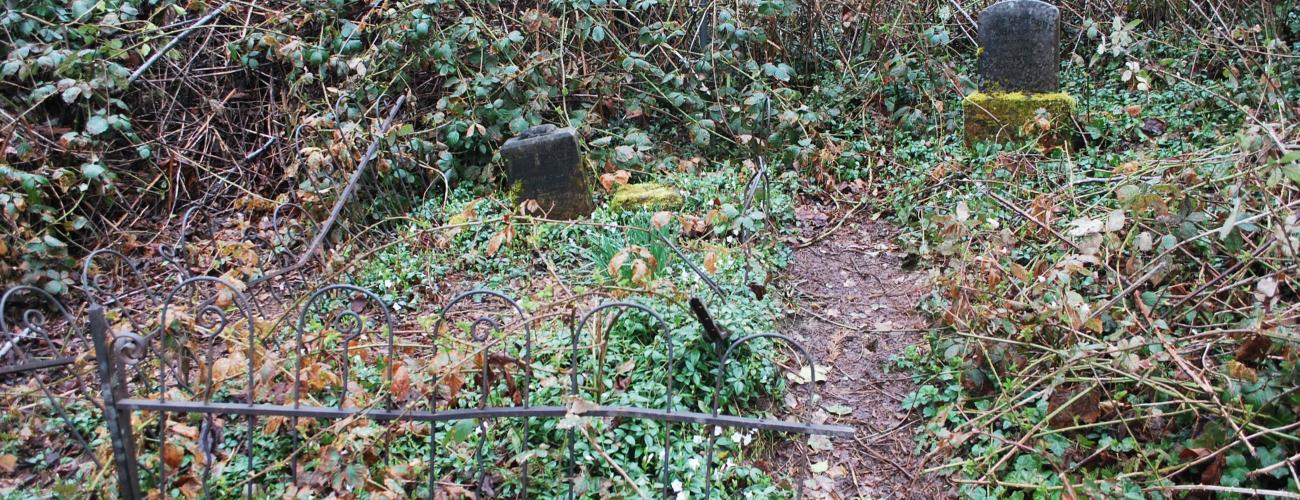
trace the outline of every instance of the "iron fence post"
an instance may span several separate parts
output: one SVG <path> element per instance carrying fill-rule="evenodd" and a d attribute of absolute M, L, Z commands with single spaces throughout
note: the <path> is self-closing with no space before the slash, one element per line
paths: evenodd
<path fill-rule="evenodd" d="M 140 498 L 137 466 L 135 462 L 134 441 L 129 410 L 119 413 L 117 402 L 124 393 L 124 380 L 110 349 L 108 336 L 109 326 L 106 320 L 102 306 L 96 304 L 89 307 L 89 327 L 95 351 L 104 404 L 105 420 L 112 446 L 113 459 L 116 471 L 119 494 L 121 498 L 134 500 Z"/>

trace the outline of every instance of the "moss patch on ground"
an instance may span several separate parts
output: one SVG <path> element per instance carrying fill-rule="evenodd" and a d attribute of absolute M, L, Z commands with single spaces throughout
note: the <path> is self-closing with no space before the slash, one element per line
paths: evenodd
<path fill-rule="evenodd" d="M 681 191 L 672 187 L 656 183 L 639 183 L 619 186 L 612 197 L 611 208 L 618 210 L 638 209 L 656 209 L 661 210 L 674 209 L 680 207 L 684 201 L 684 197 Z"/>

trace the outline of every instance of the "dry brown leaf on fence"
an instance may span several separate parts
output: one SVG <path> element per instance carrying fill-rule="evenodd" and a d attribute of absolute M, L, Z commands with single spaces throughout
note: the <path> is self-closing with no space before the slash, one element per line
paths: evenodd
<path fill-rule="evenodd" d="M 610 260 L 607 266 L 607 270 L 609 275 L 614 278 L 618 277 L 622 268 L 629 256 L 630 255 L 624 250 L 615 254 Z"/>
<path fill-rule="evenodd" d="M 395 399 L 399 401 L 403 401 L 407 400 L 411 393 L 412 386 L 410 372 L 405 363 L 399 363 L 394 370 L 391 386 L 391 391 Z"/>
<path fill-rule="evenodd" d="M 612 278 L 618 279 L 623 269 L 631 258 L 631 280 L 635 283 L 646 284 L 658 268 L 658 261 L 648 249 L 642 246 L 632 245 L 622 249 L 611 258 L 607 266 L 607 271 Z"/>
<path fill-rule="evenodd" d="M 211 368 L 211 375 L 213 383 L 216 384 L 247 374 L 248 361 L 242 352 L 235 350 L 225 357 L 220 358 L 213 362 Z"/>
<path fill-rule="evenodd" d="M 304 369 L 302 375 L 301 380 L 309 391 L 319 391 L 328 388 L 341 386 L 339 377 L 330 371 L 328 366 L 320 362 L 313 362 Z"/>
<path fill-rule="evenodd" d="M 646 261 L 641 259 L 638 259 L 633 262 L 631 278 L 633 282 L 643 282 L 647 281 L 651 273 L 649 266 L 647 266 Z"/>
<path fill-rule="evenodd" d="M 514 404 L 522 405 L 522 394 L 509 368 L 511 366 L 522 367 L 522 363 L 518 360 L 503 353 L 496 352 L 487 354 L 486 359 L 488 367 L 488 374 L 491 379 L 481 382 L 485 386 L 490 386 L 496 381 L 498 371 L 507 385 L 507 390 Z M 482 368 L 484 357 L 481 352 L 475 359 L 476 367 Z"/>
<path fill-rule="evenodd" d="M 448 400 L 451 407 L 456 407 L 460 392 L 465 384 L 465 380 L 462 374 L 458 371 L 453 371 L 443 376 L 442 379 L 448 390 Z"/>
<path fill-rule="evenodd" d="M 1091 424 L 1097 422 L 1101 415 L 1100 406 L 1100 391 L 1090 388 L 1086 394 L 1079 395 L 1078 390 L 1067 390 L 1059 387 L 1049 398 L 1048 414 L 1055 413 L 1048 423 L 1052 428 L 1059 428 L 1079 424 Z M 1064 409 L 1059 409 L 1064 405 Z"/>
<path fill-rule="evenodd" d="M 1236 349 L 1234 354 L 1236 360 L 1242 363 L 1251 363 L 1263 359 L 1269 350 L 1273 343 L 1269 336 L 1258 333 L 1252 335 Z"/>
<path fill-rule="evenodd" d="M 187 499 L 199 498 L 202 494 L 202 486 L 199 480 L 197 480 L 192 474 L 186 476 L 184 480 L 180 483 L 179 489 L 182 495 Z"/>
<path fill-rule="evenodd" d="M 1253 383 L 1258 382 L 1258 376 L 1256 370 L 1236 360 L 1232 360 L 1226 364 L 1227 372 L 1230 377 L 1237 380 Z"/>
<path fill-rule="evenodd" d="M 164 464 L 168 467 L 174 469 L 180 466 L 184 456 L 184 450 L 180 446 L 169 443 L 165 443 L 163 447 L 162 455 Z"/>
<path fill-rule="evenodd" d="M 274 435 L 278 433 L 279 429 L 287 422 L 287 417 L 281 416 L 272 416 L 264 418 L 264 427 L 263 429 L 266 434 Z"/>
<path fill-rule="evenodd" d="M 682 214 L 677 217 L 682 226 L 681 234 L 685 237 L 690 238 L 700 238 L 706 236 L 711 231 L 713 224 L 704 218 L 697 217 L 692 215 Z M 718 212 L 714 210 L 710 214 Z"/>

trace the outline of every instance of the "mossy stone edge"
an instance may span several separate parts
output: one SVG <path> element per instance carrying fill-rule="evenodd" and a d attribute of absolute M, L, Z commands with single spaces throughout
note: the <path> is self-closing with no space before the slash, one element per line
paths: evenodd
<path fill-rule="evenodd" d="M 1037 138 L 1040 145 L 1050 148 L 1065 145 L 1068 138 L 1069 125 L 1077 102 L 1075 98 L 1063 92 L 1046 93 L 998 92 L 994 93 L 976 92 L 965 97 L 962 101 L 965 119 L 965 142 L 968 147 L 980 142 L 994 141 L 999 142 L 1014 142 Z M 1035 120 L 1040 109 L 1045 111 L 1051 122 L 1050 128 L 1045 134 L 1038 131 L 1025 134 L 1024 125 Z"/>
<path fill-rule="evenodd" d="M 684 194 L 678 189 L 658 183 L 623 184 L 616 189 L 610 203 L 611 208 L 618 210 L 624 210 L 637 208 L 662 210 L 680 208 L 684 201 Z"/>

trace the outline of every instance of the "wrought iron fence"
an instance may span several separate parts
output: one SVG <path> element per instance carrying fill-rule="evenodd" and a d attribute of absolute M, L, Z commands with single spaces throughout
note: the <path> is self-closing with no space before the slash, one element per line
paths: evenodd
<path fill-rule="evenodd" d="M 350 284 L 321 285 L 301 300 L 277 299 L 286 325 L 272 321 L 244 286 L 220 278 L 189 273 L 184 242 L 165 260 L 177 270 L 174 283 L 150 283 L 136 262 L 116 251 L 100 250 L 87 257 L 82 279 L 90 304 L 82 319 L 42 290 L 22 286 L 4 293 L 0 306 L 7 312 L 21 295 L 40 300 L 24 302 L 19 324 L 2 323 L 14 363 L 0 370 L 31 375 L 40 384 L 39 369 L 72 365 L 75 359 L 92 359 L 99 385 L 81 396 L 95 402 L 113 450 L 111 458 L 120 497 L 143 498 L 153 489 L 168 489 L 181 476 L 198 479 L 197 491 L 209 497 L 214 467 L 237 467 L 245 475 L 233 485 L 224 477 L 221 491 L 241 491 L 248 498 L 265 492 L 263 481 L 282 476 L 297 484 L 307 475 L 300 456 L 307 443 L 318 442 L 338 426 L 321 424 L 366 420 L 382 426 L 385 443 L 411 428 L 400 424 L 452 425 L 470 421 L 479 436 L 472 459 L 457 474 L 469 478 L 476 496 L 531 496 L 539 491 L 572 497 L 584 494 L 575 490 L 587 432 L 578 422 L 590 418 L 657 421 L 657 490 L 670 497 L 675 436 L 682 436 L 682 426 L 752 429 L 801 434 L 852 435 L 850 427 L 723 414 L 721 402 L 728 365 L 749 343 L 760 340 L 787 343 L 802 366 L 814 373 L 815 362 L 794 340 L 771 332 L 731 339 L 712 322 L 699 299 L 691 304 L 717 350 L 710 412 L 683 408 L 675 397 L 678 362 L 672 327 L 654 309 L 636 302 L 609 302 L 569 319 L 567 346 L 548 351 L 569 383 L 539 392 L 536 356 L 548 348 L 537 346 L 534 329 L 537 319 L 504 292 L 472 289 L 448 300 L 423 338 L 453 343 L 476 373 L 462 381 L 460 396 L 413 390 L 403 375 L 399 354 L 426 360 L 439 358 L 439 342 L 414 345 L 396 339 L 396 314 L 376 293 Z M 663 382 L 664 398 L 660 405 L 619 405 L 608 392 L 604 346 L 619 323 L 631 319 L 650 328 L 644 342 L 661 344 L 666 357 L 643 375 Z M 531 452 L 550 443 L 529 433 L 562 430 L 564 483 L 535 484 L 529 474 L 541 459 Z M 45 394 L 85 453 L 98 464 L 100 460 L 56 397 Z M 512 464 L 518 480 L 510 494 L 499 490 L 486 479 L 501 463 Z M 437 492 L 439 447 L 432 427 L 428 428 L 428 492 Z M 505 452 L 489 437 L 494 426 L 510 426 L 521 434 Z M 288 434 L 288 453 L 257 444 L 259 436 Z M 709 433 L 705 479 L 714 470 L 716 433 Z M 315 421 L 323 431 L 307 434 L 305 421 Z M 809 401 L 816 401 L 815 384 L 807 384 Z M 41 310 L 59 311 L 50 322 Z M 51 336 L 53 321 L 64 334 Z M 321 372 L 338 376 L 321 383 Z M 389 461 L 387 444 L 380 460 Z M 171 439 L 182 434 L 187 444 Z M 315 470 L 309 474 L 341 473 Z"/>
<path fill-rule="evenodd" d="M 478 359 L 477 396 L 461 398 L 466 407 L 448 407 L 432 394 L 413 394 L 395 374 L 399 365 L 393 313 L 374 292 L 351 285 L 328 285 L 312 293 L 297 313 L 289 360 L 278 360 L 269 372 L 263 359 L 273 355 L 276 339 L 258 330 L 257 315 L 251 300 L 233 285 L 217 278 L 198 276 L 182 281 L 166 294 L 159 309 L 159 327 L 144 335 L 110 332 L 103 304 L 89 308 L 89 326 L 100 376 L 108 431 L 112 440 L 120 494 L 131 499 L 143 496 L 142 484 L 167 485 L 183 465 L 168 458 L 173 422 L 192 422 L 191 414 L 203 419 L 197 434 L 203 459 L 202 486 L 206 494 L 213 464 L 225 445 L 229 461 L 241 451 L 244 467 L 251 475 L 241 488 L 249 498 L 261 490 L 254 485 L 270 458 L 256 458 L 256 428 L 274 419 L 288 420 L 292 442 L 287 474 L 296 482 L 301 477 L 299 454 L 304 439 L 298 421 L 364 419 L 388 425 L 397 422 L 439 423 L 472 420 L 480 435 L 472 469 L 475 494 L 484 495 L 489 423 L 510 419 L 521 422 L 518 456 L 524 456 L 535 443 L 528 434 L 534 420 L 597 417 L 650 420 L 663 422 L 659 489 L 669 497 L 673 425 L 688 424 L 809 434 L 852 435 L 852 428 L 722 414 L 720 402 L 726 365 L 743 346 L 761 338 L 789 343 L 811 372 L 816 364 L 797 342 L 776 333 L 749 335 L 729 343 L 719 355 L 710 413 L 674 408 L 672 328 L 651 308 L 634 302 L 608 302 L 589 311 L 570 329 L 568 387 L 561 404 L 552 397 L 540 405 L 535 390 L 532 319 L 518 303 L 500 291 L 474 290 L 455 296 L 441 310 L 430 336 L 456 337 Z M 666 389 L 662 408 L 602 404 L 601 384 L 589 383 L 601 374 L 583 372 L 582 356 L 602 356 L 599 339 L 583 339 L 589 325 L 598 325 L 597 336 L 609 336 L 615 324 L 635 314 L 648 319 L 657 340 L 665 344 L 667 355 L 662 368 Z M 373 364 L 384 372 L 368 395 L 349 394 L 357 350 L 369 350 Z M 565 432 L 567 444 L 565 496 L 573 497 L 578 457 L 578 430 L 570 425 Z M 342 373 L 336 384 L 310 383 L 305 374 L 323 364 Z M 147 436 L 134 436 L 132 421 L 145 412 L 154 414 L 157 422 Z M 519 496 L 529 496 L 531 457 L 519 460 Z M 277 401 L 262 388 L 286 377 L 291 389 L 288 399 Z M 434 466 L 439 447 L 429 431 L 429 492 L 436 491 Z M 223 425 L 242 419 L 242 434 L 232 446 L 221 432 Z M 450 325 L 463 305 L 477 306 L 459 329 Z M 706 478 L 714 466 L 713 436 L 705 462 Z M 245 350 L 239 370 L 231 366 L 227 355 Z M 155 470 L 143 472 L 139 457 L 149 455 Z M 815 384 L 808 384 L 809 397 L 815 399 Z M 436 343 L 427 354 L 437 357 Z M 487 359 L 511 360 L 497 365 Z M 383 433 L 390 440 L 392 424 Z"/>

